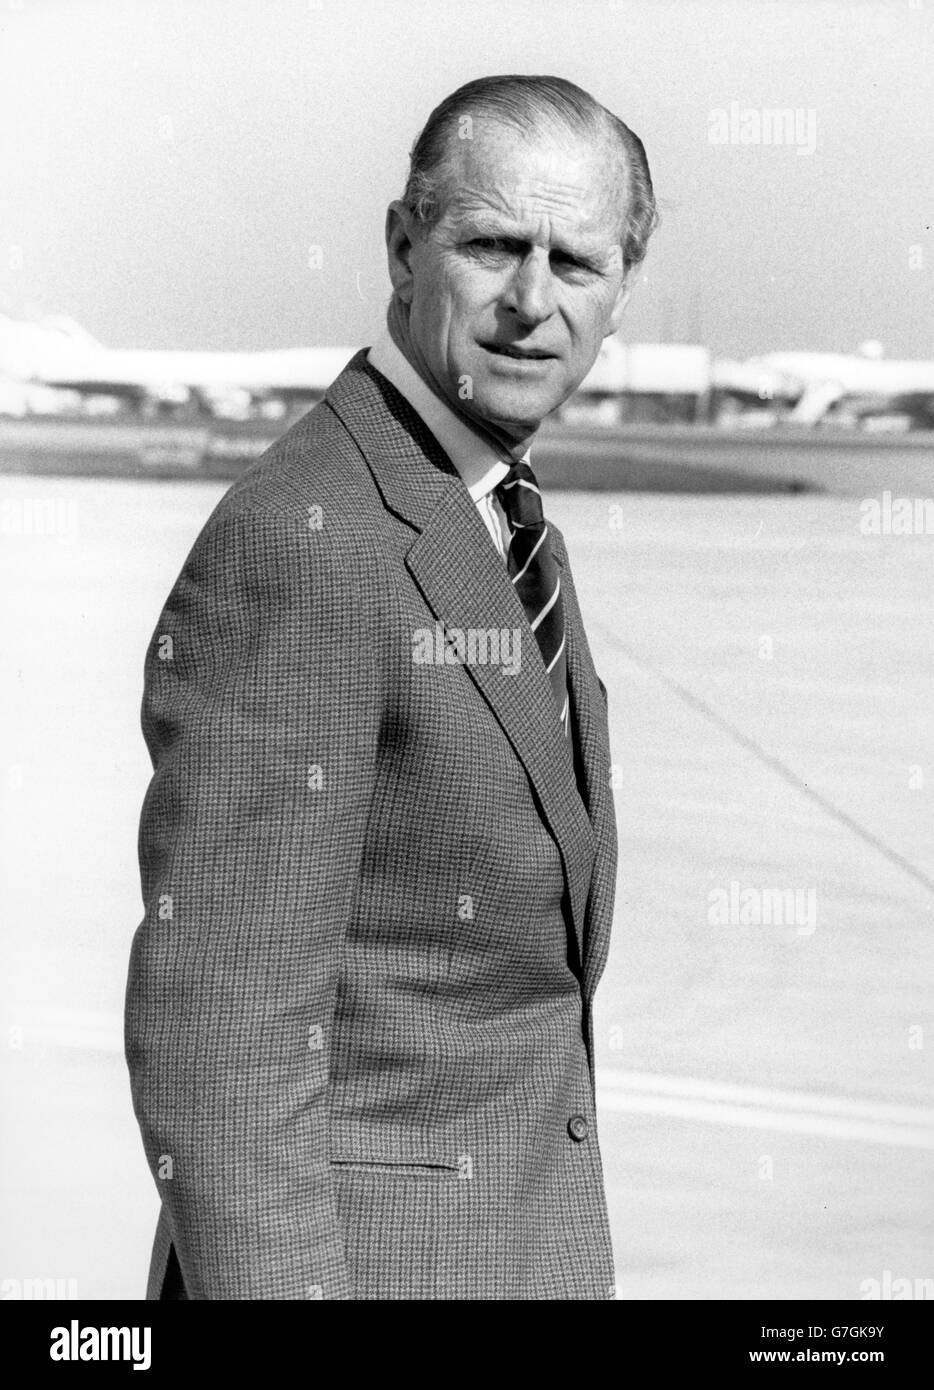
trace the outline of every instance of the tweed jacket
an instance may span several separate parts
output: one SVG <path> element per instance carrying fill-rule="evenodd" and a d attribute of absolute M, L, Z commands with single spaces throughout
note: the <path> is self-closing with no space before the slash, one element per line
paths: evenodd
<path fill-rule="evenodd" d="M 365 349 L 352 359 L 322 400 L 229 489 L 200 533 L 161 614 L 146 656 L 142 722 L 154 769 L 142 812 L 139 853 L 145 915 L 133 938 L 126 995 L 125 1041 L 134 1109 L 161 1203 L 147 1294 L 150 1299 L 610 1299 L 614 1277 L 595 1113 L 590 1009 L 609 945 L 616 863 L 605 691 L 593 667 L 561 533 L 549 528 L 564 592 L 573 742 L 564 738 L 536 638 L 476 507 L 450 460 L 406 400 L 367 362 Z M 519 637 L 521 662 L 497 661 L 492 633 Z"/>

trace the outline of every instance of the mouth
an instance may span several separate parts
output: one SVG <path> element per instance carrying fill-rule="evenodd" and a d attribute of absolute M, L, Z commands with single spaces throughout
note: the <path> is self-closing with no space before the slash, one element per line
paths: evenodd
<path fill-rule="evenodd" d="M 484 349 L 492 354 L 520 361 L 542 361 L 553 360 L 554 354 L 541 349 L 520 346 L 515 344 L 501 344 L 492 342 L 480 344 Z"/>

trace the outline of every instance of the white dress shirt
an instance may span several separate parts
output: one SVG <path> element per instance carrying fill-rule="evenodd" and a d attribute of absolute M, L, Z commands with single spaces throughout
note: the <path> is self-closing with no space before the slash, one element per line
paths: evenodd
<path fill-rule="evenodd" d="M 431 389 L 403 355 L 386 329 L 369 351 L 367 359 L 406 399 L 421 418 L 447 455 L 464 482 L 499 553 L 505 562 L 511 533 L 505 514 L 494 490 L 506 476 L 513 462 L 520 458 L 529 463 L 529 448 L 514 457 L 476 433 Z"/>

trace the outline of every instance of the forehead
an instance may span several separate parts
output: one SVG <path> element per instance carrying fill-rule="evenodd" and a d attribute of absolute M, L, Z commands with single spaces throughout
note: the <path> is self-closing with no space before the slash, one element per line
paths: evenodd
<path fill-rule="evenodd" d="M 587 138 L 559 128 L 542 130 L 531 137 L 504 125 L 474 121 L 473 139 L 453 138 L 449 149 L 444 212 L 441 221 L 449 226 L 508 224 L 513 231 L 525 230 L 538 235 L 542 228 L 598 238 L 614 238 L 619 232 L 624 196 L 620 157 L 606 137 Z"/>

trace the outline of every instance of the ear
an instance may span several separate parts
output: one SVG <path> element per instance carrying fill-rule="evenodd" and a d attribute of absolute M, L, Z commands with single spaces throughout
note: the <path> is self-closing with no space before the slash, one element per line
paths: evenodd
<path fill-rule="evenodd" d="M 413 289 L 413 276 L 410 263 L 414 232 L 414 220 L 410 212 L 400 200 L 394 200 L 387 209 L 385 231 L 389 275 L 394 291 L 402 302 L 407 304 L 411 302 Z"/>
<path fill-rule="evenodd" d="M 625 272 L 612 307 L 609 320 L 609 326 L 604 336 L 608 337 L 617 332 L 620 326 L 634 286 L 636 267 L 632 266 Z"/>

